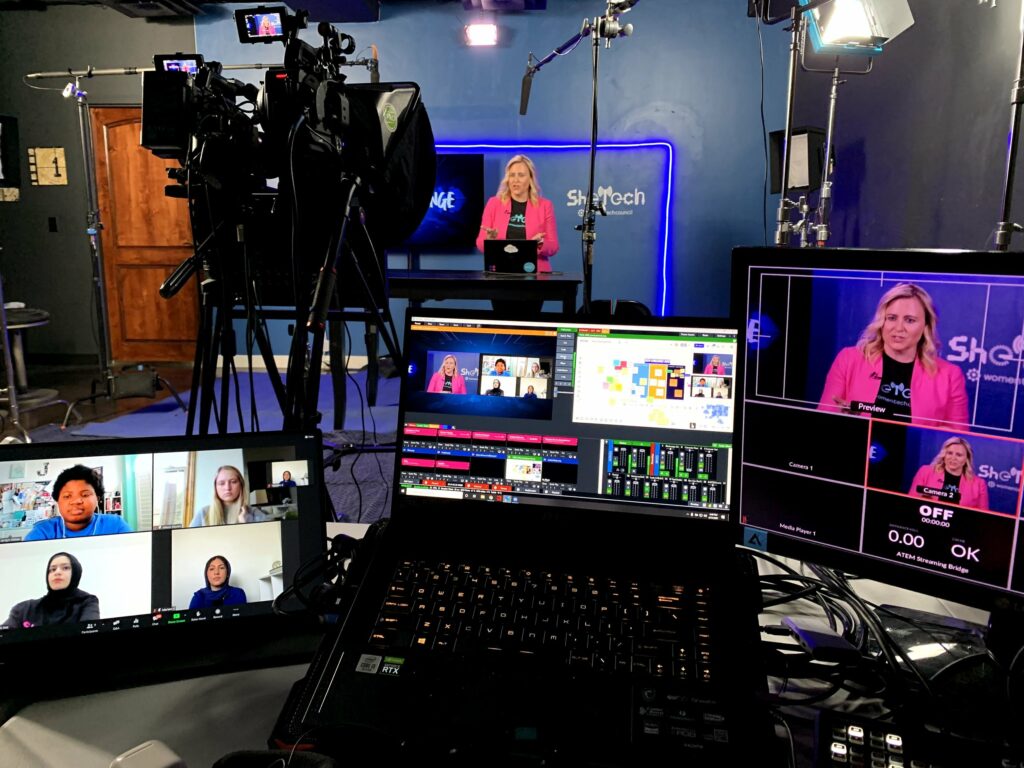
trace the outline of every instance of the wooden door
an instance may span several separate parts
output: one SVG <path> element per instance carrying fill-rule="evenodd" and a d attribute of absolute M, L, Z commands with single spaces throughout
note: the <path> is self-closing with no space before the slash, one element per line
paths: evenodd
<path fill-rule="evenodd" d="M 101 236 L 111 357 L 118 362 L 167 361 L 192 361 L 199 325 L 198 299 L 194 276 L 170 301 L 162 298 L 157 291 L 165 277 L 193 252 L 186 200 L 165 197 L 163 190 L 170 183 L 164 170 L 177 164 L 162 160 L 140 146 L 141 107 L 96 107 L 90 109 L 95 155 L 98 201 L 103 228 Z"/>

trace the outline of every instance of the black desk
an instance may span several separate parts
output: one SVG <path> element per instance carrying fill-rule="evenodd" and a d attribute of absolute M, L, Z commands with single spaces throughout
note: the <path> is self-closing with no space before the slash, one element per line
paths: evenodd
<path fill-rule="evenodd" d="M 578 287 L 582 282 L 582 275 L 578 273 L 541 273 L 534 275 L 501 274 L 468 270 L 388 270 L 389 294 L 391 298 L 409 299 L 413 303 L 429 300 L 519 300 L 526 301 L 549 300 L 560 301 L 565 314 L 575 314 Z"/>

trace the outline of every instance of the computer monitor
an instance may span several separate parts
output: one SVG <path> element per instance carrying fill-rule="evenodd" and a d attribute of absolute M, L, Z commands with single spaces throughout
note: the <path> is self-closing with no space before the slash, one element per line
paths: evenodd
<path fill-rule="evenodd" d="M 457 250 L 474 249 L 482 217 L 484 202 L 484 155 L 477 153 L 442 153 L 437 155 L 436 179 L 430 205 L 420 225 L 406 242 L 406 246 L 420 251 Z"/>
<path fill-rule="evenodd" d="M 990 609 L 1024 604 L 1024 531 L 1021 526 L 1021 476 L 1024 465 L 1024 407 L 1019 390 L 1024 379 L 1024 275 L 1019 254 L 877 250 L 737 248 L 733 253 L 734 314 L 745 323 L 742 446 L 738 465 L 742 538 L 747 546 L 847 570 L 862 576 Z"/>
<path fill-rule="evenodd" d="M 587 520 L 596 520 L 602 511 L 626 511 L 669 519 L 687 518 L 719 523 L 722 534 L 728 532 L 733 499 L 731 459 L 736 409 L 734 380 L 737 370 L 738 329 L 728 322 L 654 318 L 638 323 L 584 319 L 503 320 L 486 313 L 460 311 L 433 314 L 424 310 L 407 316 L 406 350 L 408 363 L 398 480 L 404 507 L 421 500 L 425 509 L 441 500 L 452 515 L 487 504 L 514 504 L 524 517 L 539 510 L 588 509 Z"/>
<path fill-rule="evenodd" d="M 312 621 L 292 620 L 273 613 L 272 602 L 291 582 L 299 567 L 324 552 L 324 502 L 320 435 L 263 434 L 60 442 L 5 446 L 0 461 L 0 665 L 6 682 L 21 680 L 36 694 L 51 695 L 63 688 L 106 687 L 203 671 L 224 670 L 312 653 L 318 634 Z M 305 481 L 288 488 L 288 499 L 270 499 L 252 469 L 286 466 Z"/>

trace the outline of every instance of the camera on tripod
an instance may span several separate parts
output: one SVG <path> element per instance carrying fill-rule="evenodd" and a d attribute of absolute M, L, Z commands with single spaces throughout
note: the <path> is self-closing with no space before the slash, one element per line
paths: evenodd
<path fill-rule="evenodd" d="M 324 22 L 316 27 L 322 44 L 317 48 L 300 39 L 309 15 L 301 11 L 291 16 L 284 6 L 259 6 L 234 11 L 241 43 L 284 42 L 284 65 L 270 68 L 259 87 L 226 77 L 222 66 L 193 53 L 156 56 L 156 71 L 144 73 L 142 144 L 160 157 L 177 160 L 181 167 L 168 173 L 175 182 L 166 193 L 188 199 L 195 254 L 161 286 L 161 295 L 170 298 L 196 272 L 202 271 L 204 317 L 197 352 L 197 369 L 235 354 L 230 319 L 240 305 L 253 324 L 262 324 L 262 307 L 295 307 L 296 328 L 289 360 L 288 395 L 280 398 L 288 426 L 312 425 L 316 400 L 310 386 L 302 397 L 292 389 L 319 372 L 324 327 L 330 311 L 353 308 L 380 332 L 395 359 L 399 357 L 387 299 L 385 248 L 404 241 L 416 229 L 429 207 L 435 176 L 435 142 L 417 84 L 407 82 L 347 84 L 343 67 L 368 65 L 367 61 L 349 61 L 356 40 Z M 269 345 L 260 344 L 264 359 L 270 358 Z"/>

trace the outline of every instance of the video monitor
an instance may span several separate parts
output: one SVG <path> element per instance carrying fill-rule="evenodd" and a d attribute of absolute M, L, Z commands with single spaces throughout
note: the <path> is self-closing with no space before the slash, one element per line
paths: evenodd
<path fill-rule="evenodd" d="M 176 54 L 160 55 L 154 56 L 154 61 L 155 69 L 159 72 L 183 72 L 189 75 L 195 75 L 204 63 L 204 57 L 200 54 L 192 54 L 174 53 Z"/>
<path fill-rule="evenodd" d="M 482 154 L 440 153 L 436 159 L 436 179 L 430 205 L 420 225 L 406 242 L 405 246 L 422 251 L 452 249 L 474 249 L 484 208 L 484 162 Z"/>
<path fill-rule="evenodd" d="M 47 658 L 91 658 L 89 668 L 116 679 L 100 659 L 117 659 L 130 647 L 132 662 L 121 658 L 116 671 L 145 678 L 147 672 L 205 666 L 230 667 L 233 659 L 256 658 L 296 632 L 297 625 L 274 613 L 271 606 L 303 564 L 324 551 L 324 508 L 320 436 L 266 433 L 217 437 L 138 439 L 6 445 L 0 460 L 0 664 Z M 270 490 L 287 492 L 268 499 L 268 473 L 277 469 L 296 478 L 294 485 L 270 484 Z M 242 653 L 223 653 L 236 638 L 248 638 Z M 61 663 L 62 677 L 75 677 Z"/>
<path fill-rule="evenodd" d="M 285 40 L 287 36 L 288 10 L 285 6 L 261 6 L 257 7 L 237 9 L 234 13 L 239 40 L 243 43 L 267 43 Z"/>
<path fill-rule="evenodd" d="M 1024 599 L 1024 531 L 1021 527 L 1021 476 L 1024 469 L 1024 404 L 1019 393 L 1024 376 L 1024 284 L 1019 255 L 951 252 L 740 248 L 733 252 L 734 311 L 745 323 L 742 451 L 739 464 L 743 542 L 751 547 L 844 568 L 860 575 L 986 607 Z"/>
<path fill-rule="evenodd" d="M 738 358 L 738 331 L 727 322 L 654 318 L 633 324 L 550 318 L 529 321 L 496 319 L 489 313 L 461 312 L 407 314 L 407 362 L 397 471 L 403 508 L 421 502 L 429 515 L 443 499 L 445 512 L 486 517 L 489 503 L 516 504 L 522 513 L 570 509 L 586 510 L 591 522 L 601 513 L 629 511 L 661 517 L 707 520 L 727 537 L 733 498 L 732 461 L 736 406 L 733 384 Z"/>

